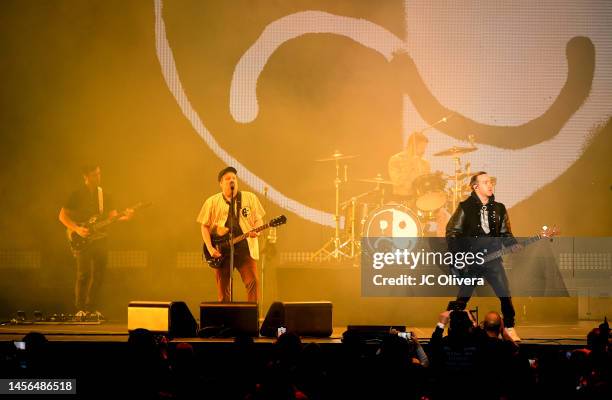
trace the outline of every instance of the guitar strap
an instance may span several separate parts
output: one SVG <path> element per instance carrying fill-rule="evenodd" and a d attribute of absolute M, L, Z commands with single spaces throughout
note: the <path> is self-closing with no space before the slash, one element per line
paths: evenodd
<path fill-rule="evenodd" d="M 100 215 L 102 215 L 104 210 L 104 206 L 103 191 L 101 187 L 99 186 L 97 187 L 98 203 L 98 210 Z"/>
<path fill-rule="evenodd" d="M 229 208 L 228 213 L 228 219 L 232 218 L 238 223 L 242 207 L 241 206 L 241 196 L 242 192 L 240 191 L 239 191 L 236 196 L 236 210 L 231 209 L 231 203 L 226 200 L 225 201 Z M 229 219 L 228 222 L 229 224 Z"/>

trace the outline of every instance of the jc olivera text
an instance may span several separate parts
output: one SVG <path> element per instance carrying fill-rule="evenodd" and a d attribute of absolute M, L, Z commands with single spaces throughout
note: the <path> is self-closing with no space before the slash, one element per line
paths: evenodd
<path fill-rule="evenodd" d="M 463 277 L 459 277 L 452 275 L 422 275 L 419 277 L 411 276 L 403 274 L 397 277 L 384 277 L 381 275 L 373 275 L 373 281 L 374 285 L 379 286 L 450 286 L 484 286 L 485 282 L 483 278 Z"/>

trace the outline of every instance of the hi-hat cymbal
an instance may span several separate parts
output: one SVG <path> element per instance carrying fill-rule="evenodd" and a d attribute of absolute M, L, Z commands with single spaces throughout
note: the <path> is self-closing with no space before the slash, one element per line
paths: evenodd
<path fill-rule="evenodd" d="M 345 155 L 336 150 L 331 156 L 331 157 L 324 158 L 315 160 L 315 161 L 320 162 L 332 161 L 350 159 L 355 158 L 360 156 L 356 155 Z"/>
<path fill-rule="evenodd" d="M 454 146 L 450 148 L 442 151 L 441 151 L 432 155 L 437 156 L 454 156 L 467 153 L 472 152 L 478 149 L 477 147 L 460 147 Z"/>
<path fill-rule="evenodd" d="M 395 184 L 393 182 L 389 180 L 385 180 L 381 175 L 377 175 L 376 177 L 371 178 L 367 178 L 357 179 L 358 182 L 372 183 L 381 184 L 391 185 Z"/>

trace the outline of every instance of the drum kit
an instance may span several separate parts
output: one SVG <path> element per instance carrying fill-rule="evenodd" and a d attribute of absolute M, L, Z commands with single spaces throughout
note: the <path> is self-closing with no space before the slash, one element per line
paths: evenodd
<path fill-rule="evenodd" d="M 422 175 L 416 178 L 413 183 L 413 196 L 400 198 L 392 195 L 393 182 L 385 179 L 381 174 L 371 177 L 354 180 L 357 182 L 374 185 L 371 189 L 341 202 L 340 195 L 341 184 L 348 184 L 348 166 L 344 165 L 341 177 L 341 161 L 357 158 L 359 155 L 345 155 L 336 150 L 330 157 L 314 160 L 318 162 L 334 162 L 336 173 L 334 181 L 335 192 L 334 235 L 326 244 L 312 255 L 312 260 L 332 260 L 351 259 L 360 255 L 361 239 L 371 237 L 411 238 L 426 236 L 433 236 L 432 231 L 425 228 L 432 226 L 440 212 L 452 213 L 460 202 L 470 195 L 469 179 L 471 175 L 469 162 L 462 166 L 460 156 L 478 149 L 472 142 L 472 147 L 452 147 L 433 155 L 439 157 L 452 157 L 455 167 L 455 174 L 446 175 L 439 171 Z"/>

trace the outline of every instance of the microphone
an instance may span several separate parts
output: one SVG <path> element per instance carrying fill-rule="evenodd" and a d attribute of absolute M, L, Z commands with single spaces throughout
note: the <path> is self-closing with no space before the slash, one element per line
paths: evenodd
<path fill-rule="evenodd" d="M 233 195 L 235 187 L 235 184 L 232 180 L 230 183 L 231 192 Z"/>

